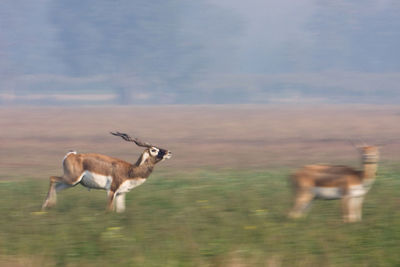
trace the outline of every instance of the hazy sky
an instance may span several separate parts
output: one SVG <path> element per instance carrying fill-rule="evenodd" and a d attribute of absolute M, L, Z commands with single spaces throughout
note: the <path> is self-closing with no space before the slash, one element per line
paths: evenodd
<path fill-rule="evenodd" d="M 238 41 L 240 60 L 242 62 L 241 67 L 241 71 L 251 71 L 262 72 L 263 66 L 268 66 L 276 60 L 277 52 L 282 51 L 282 47 L 295 43 L 299 52 L 313 45 L 312 34 L 307 27 L 316 9 L 311 0 L 292 1 L 289 0 L 275 1 L 249 0 L 251 1 L 223 0 L 221 1 L 209 1 L 216 5 L 219 5 L 231 10 L 240 17 L 243 22 L 244 26 L 243 32 L 241 32 Z M 261 63 L 260 58 L 266 59 Z M 275 67 L 271 66 L 268 68 L 272 69 Z"/>
<path fill-rule="evenodd" d="M 279 72 L 302 71 L 320 71 L 324 69 L 353 70 L 362 71 L 369 67 L 368 71 L 398 71 L 400 66 L 398 62 L 399 54 L 396 47 L 400 44 L 400 32 L 399 28 L 400 2 L 384 0 L 373 1 L 320 1 L 308 0 L 292 1 L 288 0 L 272 1 L 251 0 L 249 1 L 224 0 L 211 2 L 231 9 L 241 17 L 246 27 L 240 40 L 241 56 L 246 70 L 250 69 L 259 72 L 275 71 Z"/>
<path fill-rule="evenodd" d="M 324 101 L 332 99 L 336 101 L 397 103 L 400 99 L 400 93 L 396 86 L 400 81 L 400 2 L 388 0 L 345 0 L 325 1 L 305 0 L 249 1 L 229 0 L 179 1 L 175 0 L 84 0 L 37 1 L 3 0 L 0 12 L 0 76 L 0 104 L 6 99 L 24 99 L 23 103 L 29 103 L 31 94 L 45 102 L 53 102 L 55 94 L 101 94 L 110 95 L 110 101 L 117 104 L 122 98 L 127 103 L 266 103 L 278 101 Z"/>

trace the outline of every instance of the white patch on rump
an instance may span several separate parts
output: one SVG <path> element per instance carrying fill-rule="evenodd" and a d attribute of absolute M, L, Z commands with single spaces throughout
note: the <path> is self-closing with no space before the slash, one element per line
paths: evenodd
<path fill-rule="evenodd" d="M 326 199 L 337 199 L 342 197 L 343 196 L 342 191 L 340 188 L 334 187 L 315 187 L 313 190 L 314 193 L 317 198 Z"/>
<path fill-rule="evenodd" d="M 65 159 L 71 154 L 77 154 L 77 152 L 75 151 L 71 151 L 67 153 L 64 157 L 62 162 L 64 163 Z"/>
<path fill-rule="evenodd" d="M 141 185 L 142 184 L 146 181 L 146 179 L 140 178 L 136 179 L 133 179 L 124 181 L 120 186 L 117 191 L 116 193 L 118 194 L 130 192 L 129 191 L 132 189 L 136 187 Z"/>
<path fill-rule="evenodd" d="M 91 171 L 85 171 L 82 176 L 80 183 L 84 186 L 88 188 L 95 189 L 102 189 L 109 190 L 111 186 L 112 181 L 112 177 L 110 176 L 106 176 L 90 172 Z"/>

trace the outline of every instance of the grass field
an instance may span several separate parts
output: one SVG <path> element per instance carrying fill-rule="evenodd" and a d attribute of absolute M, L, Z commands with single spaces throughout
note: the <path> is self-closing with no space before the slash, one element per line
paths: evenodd
<path fill-rule="evenodd" d="M 0 109 L 1 140 L 0 166 L 0 266 L 236 266 L 400 266 L 400 162 L 398 142 L 400 107 L 334 107 L 320 108 L 317 113 L 312 109 L 289 109 L 250 107 L 235 107 L 179 108 L 175 107 L 149 108 L 135 108 L 79 109 Z M 98 152 L 133 161 L 137 158 L 141 150 L 109 135 L 108 131 L 113 129 L 140 133 L 140 137 L 172 150 L 174 154 L 172 159 L 159 164 L 147 183 L 127 194 L 127 211 L 123 214 L 108 214 L 104 212 L 106 201 L 104 191 L 88 191 L 80 186 L 59 193 L 57 207 L 46 213 L 38 212 L 47 192 L 49 175 L 61 173 L 61 158 L 71 148 L 87 152 Z M 315 201 L 307 218 L 295 221 L 287 220 L 286 214 L 291 205 L 291 191 L 286 180 L 290 172 L 301 164 L 319 162 L 345 163 L 355 167 L 359 166 L 357 154 L 347 140 L 359 137 L 374 142 L 385 142 L 377 180 L 365 200 L 362 223 L 342 224 L 339 201 Z"/>
<path fill-rule="evenodd" d="M 3 266 L 48 266 L 349 266 L 400 266 L 400 212 L 399 173 L 382 171 L 375 185 L 367 197 L 364 207 L 364 219 L 362 223 L 342 224 L 340 212 L 340 201 L 315 201 L 308 217 L 297 221 L 289 221 L 284 215 L 290 206 L 290 192 L 286 182 L 287 170 L 254 172 L 206 171 L 173 173 L 161 175 L 155 174 L 147 183 L 128 194 L 127 203 L 127 212 L 123 214 L 108 214 L 104 213 L 105 191 L 88 191 L 80 186 L 63 192 L 59 197 L 59 202 L 56 208 L 45 214 L 38 212 L 47 187 L 47 182 L 1 182 L 0 250 L 3 257 Z"/>

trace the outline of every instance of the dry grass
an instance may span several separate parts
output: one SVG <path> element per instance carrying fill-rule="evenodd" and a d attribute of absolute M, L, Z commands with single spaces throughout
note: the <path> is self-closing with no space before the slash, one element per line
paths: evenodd
<path fill-rule="evenodd" d="M 357 165 L 357 154 L 347 140 L 361 138 L 372 143 L 386 143 L 382 153 L 383 162 L 394 162 L 399 159 L 400 142 L 398 138 L 400 131 L 400 107 L 366 106 L 320 106 L 316 107 L 262 106 L 164 106 L 160 107 L 146 107 L 28 108 L 14 108 L 4 107 L 0 109 L 0 140 L 1 144 L 0 157 L 0 179 L 35 178 L 46 178 L 61 171 L 61 161 L 66 152 L 72 148 L 80 152 L 94 152 L 107 154 L 133 162 L 142 150 L 108 134 L 113 129 L 136 135 L 143 139 L 174 151 L 173 160 L 163 163 L 164 170 L 206 168 L 237 168 L 241 169 L 256 168 L 266 168 L 287 166 L 291 168 L 305 163 L 324 162 L 347 163 Z"/>

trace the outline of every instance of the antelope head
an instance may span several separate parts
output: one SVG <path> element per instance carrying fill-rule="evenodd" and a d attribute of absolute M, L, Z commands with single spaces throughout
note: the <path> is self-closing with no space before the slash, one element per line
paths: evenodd
<path fill-rule="evenodd" d="M 155 164 L 166 159 L 170 159 L 172 155 L 171 151 L 164 149 L 140 140 L 137 138 L 133 138 L 128 135 L 124 133 L 116 132 L 111 132 L 112 135 L 119 136 L 125 140 L 126 141 L 130 142 L 134 142 L 137 146 L 144 147 L 146 148 L 143 152 L 139 160 L 139 165 L 143 164 L 144 162 L 148 162 L 152 164 Z"/>
<path fill-rule="evenodd" d="M 363 165 L 364 164 L 375 164 L 378 162 L 379 158 L 379 148 L 381 147 L 380 145 L 374 146 L 368 145 L 363 141 L 362 140 L 362 144 L 356 144 L 353 142 L 351 142 L 356 149 L 360 152 Z"/>

